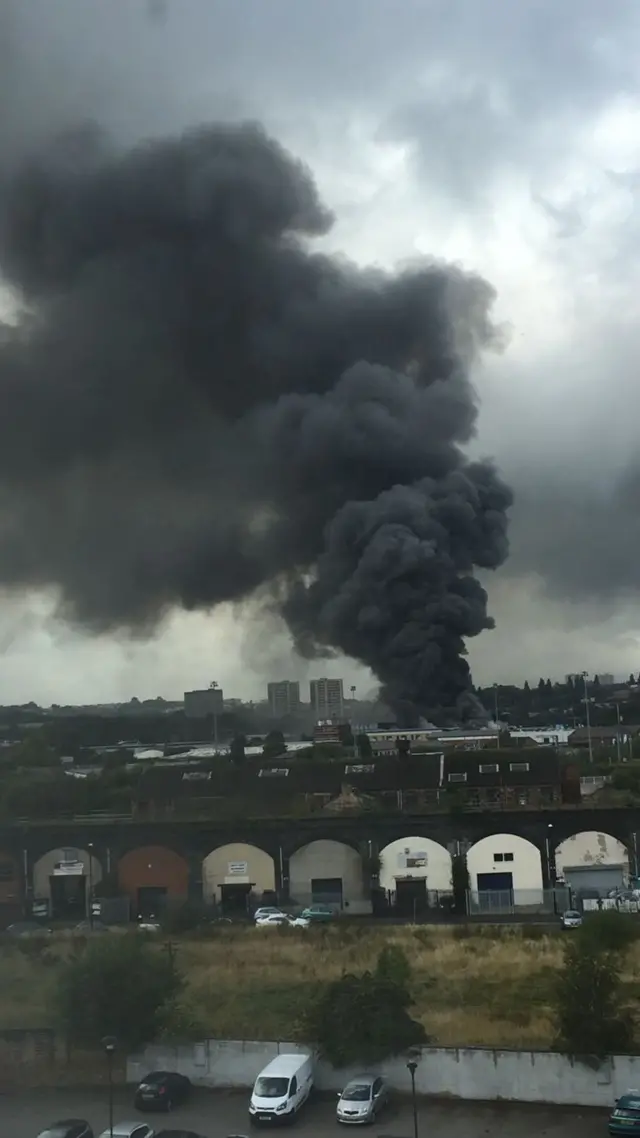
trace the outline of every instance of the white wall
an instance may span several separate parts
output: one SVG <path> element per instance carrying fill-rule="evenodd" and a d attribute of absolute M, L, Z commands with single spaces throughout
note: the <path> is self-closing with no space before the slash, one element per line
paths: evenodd
<path fill-rule="evenodd" d="M 617 865 L 624 864 L 628 873 L 629 859 L 628 852 L 624 846 L 618 839 L 603 833 L 586 831 L 569 837 L 559 845 L 556 851 L 556 875 L 562 875 L 564 866 L 593 865 Z"/>
<path fill-rule="evenodd" d="M 252 884 L 256 893 L 275 890 L 275 869 L 273 859 L 264 851 L 254 846 L 243 843 L 232 843 L 218 848 L 210 853 L 203 861 L 203 896 L 206 901 L 221 901 L 221 884 Z M 247 869 L 241 874 L 240 869 Z"/>
<path fill-rule="evenodd" d="M 525 839 L 511 834 L 496 834 L 483 839 L 471 846 L 467 854 L 467 862 L 472 892 L 477 889 L 477 875 L 485 873 L 512 873 L 514 891 L 541 891 L 543 884 L 540 856 L 536 847 Z M 494 862 L 494 854 L 513 853 L 513 862 Z"/>
<path fill-rule="evenodd" d="M 426 878 L 427 888 L 431 890 L 447 891 L 451 889 L 452 862 L 448 850 L 433 840 L 422 837 L 411 836 L 391 842 L 380 852 L 381 863 L 380 886 L 387 891 L 395 891 L 395 877 L 403 877 Z M 426 865 L 406 867 L 407 859 L 405 853 L 408 849 L 409 856 L 426 854 Z"/>
<path fill-rule="evenodd" d="M 73 860 L 77 859 L 84 867 L 87 892 L 89 887 L 89 854 L 86 850 L 75 848 L 66 847 L 51 850 L 38 859 L 33 866 L 33 894 L 35 899 L 50 899 L 51 895 L 50 879 L 54 872 L 54 865 L 66 859 Z M 94 855 L 91 860 L 91 875 L 94 888 L 103 876 L 101 863 Z"/>
<path fill-rule="evenodd" d="M 499 1099 L 516 1102 L 612 1107 L 616 1099 L 631 1087 L 640 1085 L 640 1056 L 615 1056 L 597 1070 L 552 1052 L 422 1048 L 416 1073 L 416 1089 L 420 1095 L 445 1096 L 471 1101 L 493 1101 Z M 287 1043 L 207 1040 L 201 1043 L 179 1047 L 153 1046 L 141 1054 L 130 1057 L 127 1063 L 127 1082 L 136 1083 L 148 1069 L 170 1069 L 185 1074 L 196 1084 L 217 1088 L 250 1088 L 263 1067 L 278 1053 L 308 1053 L 312 1048 Z M 336 1071 L 323 1062 L 316 1067 L 315 1083 L 319 1090 L 337 1091 L 357 1073 L 356 1069 Z M 393 1090 L 406 1093 L 410 1091 L 410 1079 L 405 1058 L 397 1057 L 379 1066 Z"/>
<path fill-rule="evenodd" d="M 331 840 L 318 840 L 301 847 L 291 857 L 289 862 L 290 892 L 292 898 L 307 903 L 311 895 L 311 879 L 343 879 L 343 900 L 349 903 L 349 909 L 354 913 L 360 912 L 365 901 L 362 859 L 356 850 L 342 843 Z"/>

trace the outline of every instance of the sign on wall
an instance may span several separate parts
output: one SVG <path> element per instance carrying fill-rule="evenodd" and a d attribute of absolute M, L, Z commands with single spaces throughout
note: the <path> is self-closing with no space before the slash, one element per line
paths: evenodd
<path fill-rule="evenodd" d="M 72 861 L 62 861 L 55 863 L 53 871 L 53 876 L 79 876 L 84 875 L 85 871 L 83 863 L 77 859 Z"/>
<path fill-rule="evenodd" d="M 398 856 L 398 865 L 400 869 L 407 870 L 427 867 L 428 858 L 426 851 L 413 851 L 406 847 Z"/>
<path fill-rule="evenodd" d="M 246 877 L 248 874 L 248 862 L 233 861 L 228 863 L 227 877 Z"/>

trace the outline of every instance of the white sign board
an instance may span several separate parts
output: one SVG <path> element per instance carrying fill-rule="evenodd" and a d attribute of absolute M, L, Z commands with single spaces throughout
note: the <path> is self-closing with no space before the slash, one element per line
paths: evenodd
<path fill-rule="evenodd" d="M 398 856 L 398 865 L 400 869 L 409 870 L 427 867 L 428 859 L 426 851 L 413 851 L 409 849 L 404 849 Z"/>
<path fill-rule="evenodd" d="M 85 871 L 83 863 L 78 860 L 73 861 L 60 861 L 54 865 L 53 876 L 79 876 L 84 875 Z"/>
<path fill-rule="evenodd" d="M 248 862 L 230 862 L 228 865 L 227 877 L 248 877 Z"/>

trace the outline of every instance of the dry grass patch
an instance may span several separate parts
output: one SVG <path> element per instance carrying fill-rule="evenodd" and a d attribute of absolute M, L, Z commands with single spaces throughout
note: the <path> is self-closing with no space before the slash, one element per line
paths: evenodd
<path fill-rule="evenodd" d="M 174 938 L 178 963 L 187 980 L 183 1000 L 187 1021 L 201 1025 L 205 1033 L 218 1038 L 290 1039 L 308 1001 L 323 984 L 347 971 L 374 969 L 380 949 L 389 944 L 401 946 L 412 965 L 416 1016 L 436 1043 L 447 1046 L 548 1047 L 552 1041 L 551 986 L 562 961 L 562 936 L 524 928 L 393 927 L 338 924 L 307 930 L 236 928 L 214 928 L 207 937 Z M 61 960 L 79 949 L 68 941 L 60 940 L 44 948 L 31 945 L 9 945 L 0 950 L 0 1027 L 46 1026 L 51 1023 L 51 998 Z M 624 977 L 629 994 L 638 995 L 639 943 L 630 949 Z"/>

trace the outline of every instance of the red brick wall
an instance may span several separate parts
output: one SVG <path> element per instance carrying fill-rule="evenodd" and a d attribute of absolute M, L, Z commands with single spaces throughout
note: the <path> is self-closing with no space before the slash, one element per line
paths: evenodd
<path fill-rule="evenodd" d="M 118 861 L 118 881 L 121 892 L 127 895 L 135 902 L 138 888 L 153 886 L 166 888 L 168 897 L 174 899 L 187 898 L 189 874 L 188 865 L 185 859 L 170 849 L 159 846 L 146 846 L 130 851 Z"/>

